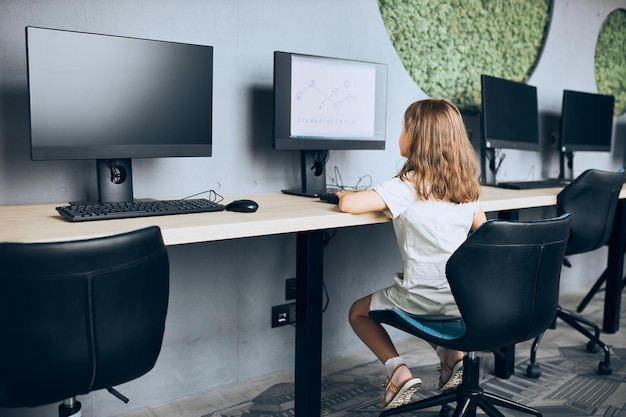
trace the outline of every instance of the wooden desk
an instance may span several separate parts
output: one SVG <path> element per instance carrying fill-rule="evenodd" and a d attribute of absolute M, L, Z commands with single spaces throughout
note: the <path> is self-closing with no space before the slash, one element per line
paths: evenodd
<path fill-rule="evenodd" d="M 91 238 L 122 232 L 157 224 L 161 229 L 165 245 L 175 245 L 288 233 L 297 233 L 296 264 L 296 304 L 295 415 L 300 416 L 321 416 L 322 304 L 324 229 L 328 229 L 389 222 L 388 218 L 380 212 L 355 216 L 339 212 L 338 207 L 318 200 L 279 193 L 246 195 L 259 203 L 259 210 L 254 214 L 227 212 L 220 212 L 71 223 L 59 216 L 54 207 L 60 204 L 46 204 L 11 206 L 0 206 L 0 241 L 31 242 L 61 241 Z M 224 201 L 230 201 L 245 196 L 228 196 Z"/>
<path fill-rule="evenodd" d="M 323 255 L 323 243 L 324 229 L 329 229 L 388 222 L 388 218 L 381 213 L 371 213 L 359 215 L 340 213 L 336 206 L 324 203 L 318 200 L 278 193 L 268 193 L 242 196 L 227 196 L 225 202 L 238 198 L 251 198 L 259 203 L 259 210 L 253 214 L 225 212 L 72 223 L 63 220 L 54 209 L 57 204 L 45 204 L 10 206 L 0 206 L 0 241 L 37 242 L 84 239 L 122 232 L 155 224 L 161 228 L 166 245 L 174 245 L 287 233 L 297 233 L 297 256 L 296 267 L 297 287 L 296 309 L 297 307 L 295 382 L 296 397 L 295 412 L 298 417 L 321 416 L 321 362 Z M 481 203 L 485 211 L 506 214 L 520 209 L 551 206 L 555 205 L 559 188 L 532 190 L 510 190 L 491 187 L 482 187 Z M 607 297 L 609 288 L 615 288 L 615 282 L 609 283 L 614 276 L 621 280 L 623 269 L 623 233 L 615 233 L 620 236 L 619 249 L 609 251 L 609 264 L 615 265 L 607 282 Z M 612 311 L 608 313 L 617 320 L 612 323 L 614 333 L 618 328 L 620 298 L 614 293 L 610 300 Z M 619 198 L 626 198 L 624 189 Z M 626 208 L 621 207 L 619 211 L 623 215 Z"/>
<path fill-rule="evenodd" d="M 229 212 L 218 212 L 183 215 L 147 217 L 140 218 L 69 223 L 56 212 L 55 207 L 62 204 L 47 204 L 0 206 L 0 241 L 33 242 L 59 241 L 90 238 L 123 232 L 151 225 L 157 225 L 161 228 L 165 245 L 174 245 L 288 233 L 380 223 L 389 221 L 382 213 L 374 213 L 357 216 L 347 215 L 338 211 L 335 206 L 312 199 L 278 193 L 268 193 L 242 196 L 232 195 L 225 198 L 225 202 L 238 198 L 252 198 L 259 203 L 259 210 L 253 214 Z"/>
<path fill-rule="evenodd" d="M 225 202 L 238 198 L 252 198 L 259 203 L 259 210 L 252 214 L 225 212 L 152 217 L 71 223 L 66 221 L 56 212 L 55 207 L 64 204 L 0 205 L 0 241 L 34 242 L 58 241 L 90 238 L 126 231 L 155 224 L 160 226 L 166 246 L 286 233 L 302 232 L 388 222 L 388 218 L 381 213 L 354 215 L 339 212 L 335 205 L 323 203 L 316 199 L 289 195 L 276 192 L 242 196 L 238 195 L 226 196 Z M 559 188 L 532 190 L 510 190 L 485 186 L 481 190 L 481 205 L 487 213 L 555 205 Z"/>

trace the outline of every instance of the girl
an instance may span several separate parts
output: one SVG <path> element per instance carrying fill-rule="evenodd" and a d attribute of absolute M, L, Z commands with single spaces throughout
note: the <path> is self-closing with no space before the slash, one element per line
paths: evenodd
<path fill-rule="evenodd" d="M 413 315 L 426 316 L 432 319 L 449 319 L 460 318 L 460 314 L 450 290 L 445 273 L 445 265 L 450 256 L 466 238 L 468 233 L 487 219 L 478 202 L 480 187 L 477 178 L 476 156 L 468 138 L 460 112 L 448 99 L 428 99 L 412 103 L 405 112 L 399 142 L 400 154 L 407 159 L 397 176 L 367 191 L 355 192 L 338 191 L 339 209 L 344 212 L 359 213 L 383 210 L 392 220 L 403 263 L 403 272 L 396 274 L 394 284 L 354 302 L 349 313 L 350 324 L 357 335 L 386 367 L 387 378 L 382 403 L 385 410 L 408 403 L 412 395 L 422 384 L 421 378 L 413 376 L 383 327 L 368 316 L 369 310 L 398 308 Z M 439 390 L 445 390 L 457 387 L 462 380 L 463 352 L 433 346 L 440 359 Z"/>

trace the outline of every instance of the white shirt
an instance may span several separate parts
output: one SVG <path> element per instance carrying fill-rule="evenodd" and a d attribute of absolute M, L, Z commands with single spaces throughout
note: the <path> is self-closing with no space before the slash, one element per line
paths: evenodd
<path fill-rule="evenodd" d="M 423 316 L 431 316 L 435 319 L 461 317 L 450 290 L 445 274 L 446 263 L 453 252 L 464 242 L 470 230 L 474 215 L 480 208 L 478 201 L 460 204 L 445 201 L 431 200 L 419 200 L 413 184 L 409 181 L 403 181 L 398 178 L 394 178 L 373 188 L 385 202 L 388 208 L 384 213 L 392 219 L 396 237 L 403 263 L 403 273 L 395 275 L 395 285 L 373 294 L 371 309 L 397 307 L 411 314 Z"/>

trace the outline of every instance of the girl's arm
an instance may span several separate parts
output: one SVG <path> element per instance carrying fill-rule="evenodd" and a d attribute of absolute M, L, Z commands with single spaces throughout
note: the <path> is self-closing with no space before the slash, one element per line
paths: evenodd
<path fill-rule="evenodd" d="M 376 191 L 372 190 L 366 190 L 364 191 L 355 192 L 345 191 L 339 191 L 335 194 L 339 197 L 339 209 L 343 212 L 357 214 L 375 211 L 381 211 L 387 208 L 386 204 Z"/>
<path fill-rule="evenodd" d="M 473 216 L 473 221 L 471 226 L 471 230 L 474 230 L 487 220 L 486 217 L 485 213 L 481 207 Z"/>

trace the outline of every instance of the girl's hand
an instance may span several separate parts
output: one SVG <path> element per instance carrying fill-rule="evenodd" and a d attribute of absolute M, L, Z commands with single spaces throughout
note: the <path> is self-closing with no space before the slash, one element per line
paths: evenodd
<path fill-rule="evenodd" d="M 342 197 L 342 196 L 350 192 L 351 191 L 345 190 L 340 190 L 336 192 L 335 194 L 340 200 Z"/>
<path fill-rule="evenodd" d="M 340 211 L 349 213 L 358 214 L 368 212 L 385 210 L 386 206 L 384 200 L 380 197 L 378 193 L 372 190 L 368 190 L 356 192 L 344 190 L 342 190 L 335 193 L 339 198 L 339 207 Z"/>

